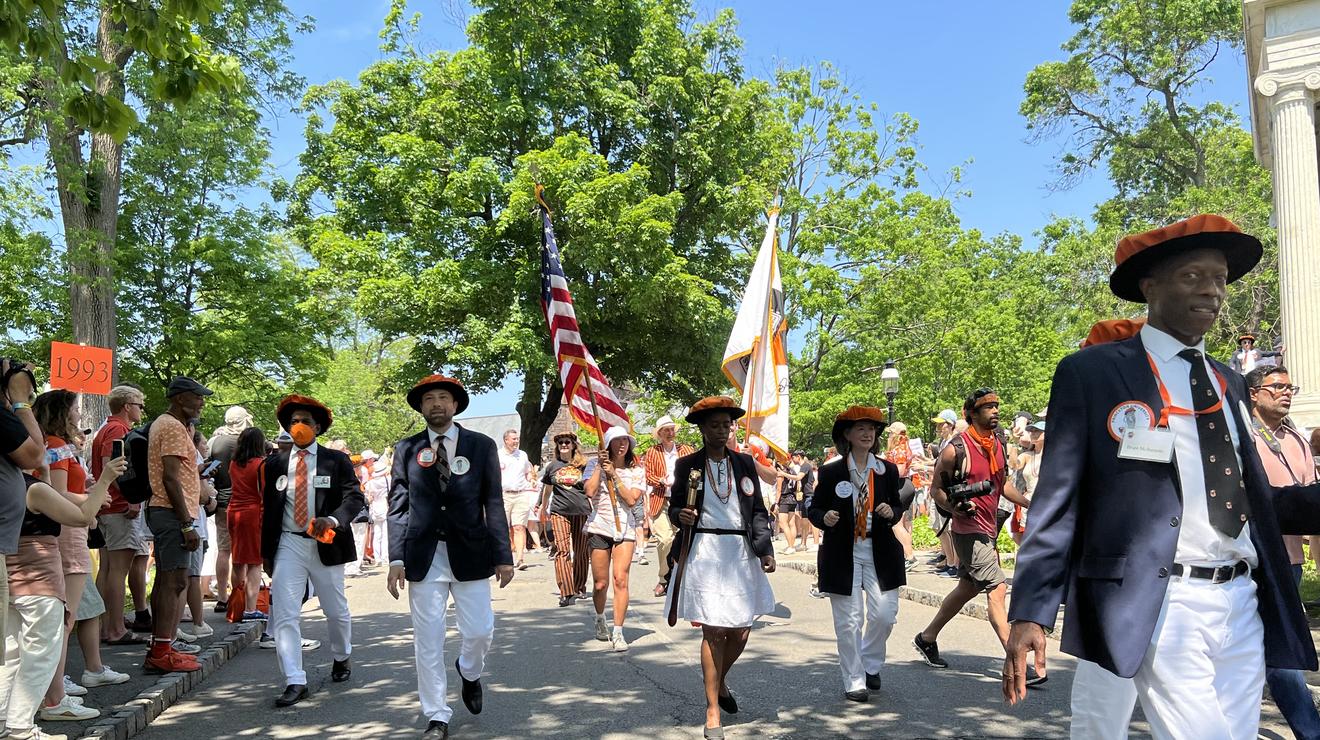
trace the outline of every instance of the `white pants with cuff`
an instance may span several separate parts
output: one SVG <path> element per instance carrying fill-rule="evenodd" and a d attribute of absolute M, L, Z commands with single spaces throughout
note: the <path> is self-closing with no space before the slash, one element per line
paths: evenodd
<path fill-rule="evenodd" d="M 878 674 L 886 659 L 886 642 L 897 620 L 899 589 L 882 591 L 876 574 L 872 543 L 869 539 L 853 544 L 853 574 L 851 596 L 829 594 L 841 671 L 846 692 L 866 689 L 865 674 Z"/>
<path fill-rule="evenodd" d="M 407 583 L 415 643 L 415 659 L 422 712 L 429 721 L 449 722 L 453 711 L 447 703 L 447 664 L 444 653 L 447 602 L 452 594 L 455 605 L 456 624 L 460 639 L 458 664 L 461 675 L 469 680 L 478 680 L 485 668 L 485 659 L 493 641 L 494 623 L 490 580 L 459 581 L 454 578 L 450 565 L 446 543 L 439 542 L 428 574 L 422 581 Z"/>
<path fill-rule="evenodd" d="M 6 633 L 4 637 L 5 663 L 0 668 L 0 716 L 7 730 L 16 734 L 23 734 L 34 726 L 36 714 L 58 666 L 62 650 L 65 606 L 62 600 L 49 596 L 12 596 L 6 616 Z"/>
<path fill-rule="evenodd" d="M 389 563 L 387 528 L 387 521 L 384 517 L 379 519 L 372 519 L 371 524 L 371 528 L 373 560 L 377 565 Z"/>
<path fill-rule="evenodd" d="M 1202 579 L 1171 577 L 1147 654 L 1134 678 L 1145 715 L 1157 740 L 1255 740 L 1258 731 L 1265 674 L 1263 651 L 1263 625 L 1257 611 L 1256 585 L 1249 573 L 1218 585 Z"/>
<path fill-rule="evenodd" d="M 357 559 L 355 561 L 345 564 L 345 575 L 360 575 L 365 552 L 368 526 L 367 522 L 358 523 L 354 522 L 350 526 L 354 539 Z"/>
<path fill-rule="evenodd" d="M 1072 684 L 1070 737 L 1074 740 L 1126 740 L 1133 711 L 1137 698 L 1137 690 L 1133 679 L 1119 677 L 1094 662 L 1078 659 Z"/>
<path fill-rule="evenodd" d="M 271 610 L 269 629 L 276 642 L 276 652 L 286 684 L 307 684 L 306 675 L 303 666 L 301 611 L 304 594 L 310 581 L 327 621 L 329 644 L 333 660 L 344 660 L 351 655 L 351 618 L 344 590 L 344 565 L 326 566 L 320 560 L 316 540 L 285 531 L 281 536 L 275 560 L 271 588 Z"/>

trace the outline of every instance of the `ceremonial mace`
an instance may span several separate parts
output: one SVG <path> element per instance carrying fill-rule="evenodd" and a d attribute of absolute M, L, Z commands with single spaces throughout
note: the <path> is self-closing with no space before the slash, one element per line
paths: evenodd
<path fill-rule="evenodd" d="M 695 526 L 682 525 L 679 559 L 674 567 L 674 574 L 670 584 L 671 599 L 667 617 L 668 626 L 674 626 L 677 621 L 678 602 L 682 580 L 685 571 L 691 545 L 695 532 Z M 698 490 L 701 486 L 701 472 L 694 468 L 689 475 L 686 503 L 686 508 L 695 508 Z"/>

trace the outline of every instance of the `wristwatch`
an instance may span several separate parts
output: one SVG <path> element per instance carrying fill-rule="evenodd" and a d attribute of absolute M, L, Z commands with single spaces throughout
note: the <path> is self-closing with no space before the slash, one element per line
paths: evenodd
<path fill-rule="evenodd" d="M 16 402 L 11 404 L 11 409 L 15 412 L 22 409 L 29 409 L 31 408 L 30 404 L 21 402 Z"/>

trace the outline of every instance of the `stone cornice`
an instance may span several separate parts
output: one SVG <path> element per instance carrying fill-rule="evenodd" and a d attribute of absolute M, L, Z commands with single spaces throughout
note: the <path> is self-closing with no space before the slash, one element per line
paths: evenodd
<path fill-rule="evenodd" d="M 1256 92 L 1267 98 L 1275 96 L 1281 90 L 1304 88 L 1311 91 L 1320 90 L 1320 68 L 1312 67 L 1307 67 L 1302 69 L 1265 72 L 1256 77 L 1253 86 Z"/>

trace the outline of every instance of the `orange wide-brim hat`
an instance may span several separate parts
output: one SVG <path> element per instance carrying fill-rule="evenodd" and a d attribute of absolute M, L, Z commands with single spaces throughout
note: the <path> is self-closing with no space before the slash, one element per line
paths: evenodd
<path fill-rule="evenodd" d="M 326 433 L 332 425 L 333 415 L 330 409 L 321 402 L 313 398 L 294 394 L 286 397 L 278 405 L 276 414 L 278 422 L 283 429 L 288 430 L 291 426 L 291 418 L 294 412 L 299 409 L 307 410 L 320 427 L 320 434 Z"/>
<path fill-rule="evenodd" d="M 1227 283 L 1233 283 L 1252 270 L 1262 257 L 1263 247 L 1259 240 L 1243 232 L 1227 218 L 1212 214 L 1201 214 L 1164 227 L 1124 237 L 1119 243 L 1115 252 L 1115 267 L 1110 277 L 1111 291 L 1119 298 L 1138 303 L 1145 303 L 1146 299 L 1139 284 L 1155 265 L 1168 258 L 1193 250 L 1210 248 L 1220 250 L 1226 258 L 1228 269 Z"/>
<path fill-rule="evenodd" d="M 877 431 L 883 430 L 887 425 L 887 414 L 885 410 L 876 407 L 853 405 L 837 415 L 832 428 L 831 436 L 837 449 L 847 445 L 847 441 L 844 437 L 845 432 L 859 421 L 873 421 L 877 426 Z"/>
<path fill-rule="evenodd" d="M 731 398 L 724 396 L 711 396 L 700 400 L 690 408 L 685 418 L 688 423 L 699 424 L 705 417 L 714 412 L 726 412 L 730 414 L 732 420 L 737 420 L 747 413 Z"/>
<path fill-rule="evenodd" d="M 460 414 L 469 406 L 469 395 L 460 381 L 446 376 L 438 375 L 431 375 L 419 381 L 407 394 L 407 402 L 412 408 L 420 413 L 421 409 L 421 399 L 431 389 L 444 389 L 450 391 L 457 403 L 456 414 Z"/>
<path fill-rule="evenodd" d="M 1138 334 L 1145 323 L 1144 319 L 1115 319 L 1099 321 L 1092 326 L 1087 337 L 1079 344 L 1081 348 L 1118 341 L 1130 338 Z"/>

